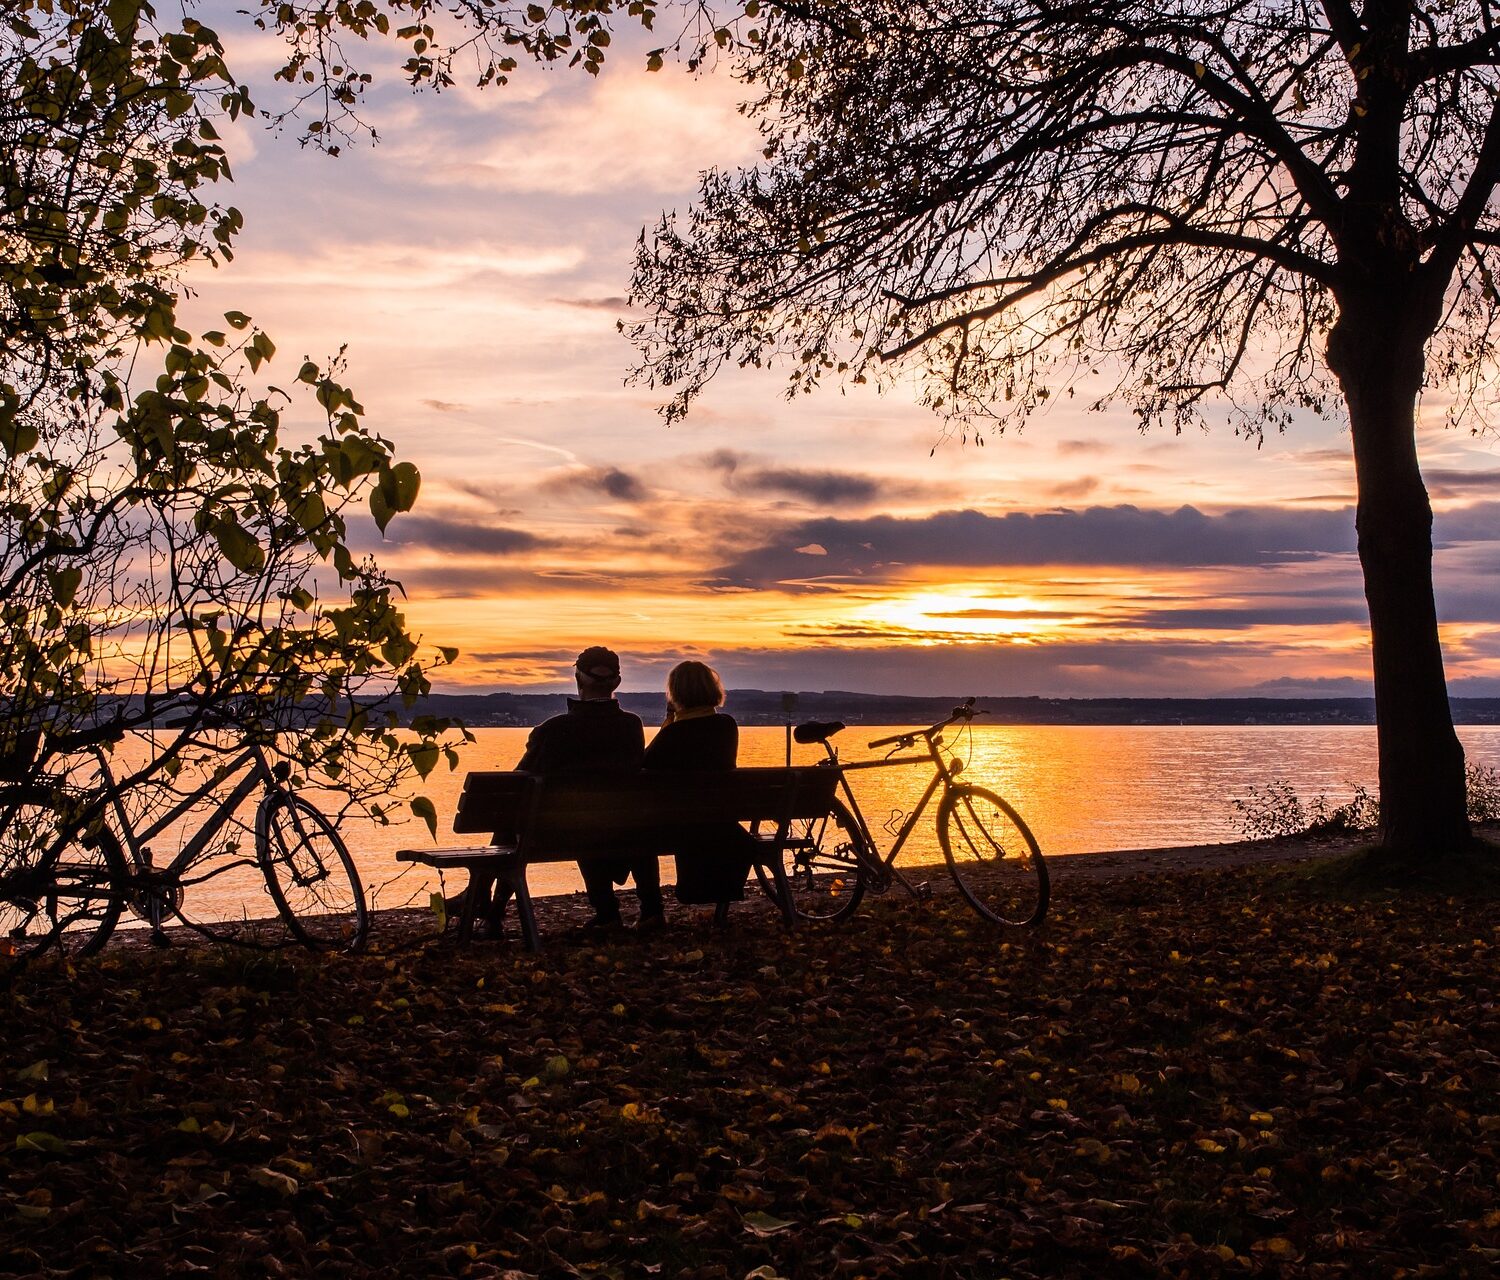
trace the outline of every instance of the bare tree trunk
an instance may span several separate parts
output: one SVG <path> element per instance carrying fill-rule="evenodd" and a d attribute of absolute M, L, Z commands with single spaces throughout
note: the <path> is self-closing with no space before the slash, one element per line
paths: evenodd
<path fill-rule="evenodd" d="M 1329 337 L 1328 358 L 1348 402 L 1356 472 L 1358 547 L 1370 617 L 1379 755 L 1379 776 L 1382 846 L 1393 853 L 1438 858 L 1466 847 L 1471 839 L 1466 810 L 1464 754 L 1453 727 L 1440 646 L 1432 577 L 1432 511 L 1419 468 L 1415 437 L 1415 407 L 1423 373 L 1424 339 L 1392 319 L 1401 309 L 1381 307 L 1386 323 L 1352 324 L 1347 309 Z"/>

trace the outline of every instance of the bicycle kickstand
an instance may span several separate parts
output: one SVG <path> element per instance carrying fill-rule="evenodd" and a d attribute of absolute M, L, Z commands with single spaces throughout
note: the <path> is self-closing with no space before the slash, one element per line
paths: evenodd
<path fill-rule="evenodd" d="M 918 883 L 912 881 L 893 865 L 888 865 L 889 875 L 903 887 L 913 899 L 919 902 L 925 902 L 930 900 L 932 893 L 930 884 L 926 881 Z"/>

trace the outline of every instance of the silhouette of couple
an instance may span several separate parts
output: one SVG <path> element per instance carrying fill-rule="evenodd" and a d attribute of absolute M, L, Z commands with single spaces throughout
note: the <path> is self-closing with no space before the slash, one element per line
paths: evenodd
<path fill-rule="evenodd" d="M 542 773 L 632 769 L 691 771 L 731 769 L 736 766 L 738 735 L 735 719 L 720 710 L 725 694 L 717 672 L 700 661 L 683 661 L 667 677 L 667 712 L 661 728 L 647 747 L 640 718 L 622 708 L 614 695 L 621 681 L 619 656 L 604 646 L 591 646 L 578 655 L 575 665 L 578 698 L 568 698 L 568 710 L 533 729 L 517 770 Z M 683 903 L 714 903 L 742 899 L 750 862 L 746 849 L 751 838 L 735 823 L 676 833 L 673 852 L 698 855 L 678 858 L 676 896 Z M 666 926 L 657 855 L 651 855 L 581 861 L 579 867 L 594 916 L 584 929 L 610 932 L 623 927 L 615 887 L 633 876 L 640 906 L 639 931 L 661 930 Z"/>

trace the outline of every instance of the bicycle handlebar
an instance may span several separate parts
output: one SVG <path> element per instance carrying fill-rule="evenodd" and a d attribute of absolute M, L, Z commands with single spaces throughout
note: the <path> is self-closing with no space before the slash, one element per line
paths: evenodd
<path fill-rule="evenodd" d="M 975 698 L 969 697 L 962 705 L 955 707 L 948 717 L 924 729 L 915 729 L 869 742 L 868 748 L 873 749 L 893 744 L 908 745 L 914 743 L 917 737 L 930 737 L 956 721 L 971 719 L 974 715 L 989 714 L 987 710 L 974 708 Z"/>

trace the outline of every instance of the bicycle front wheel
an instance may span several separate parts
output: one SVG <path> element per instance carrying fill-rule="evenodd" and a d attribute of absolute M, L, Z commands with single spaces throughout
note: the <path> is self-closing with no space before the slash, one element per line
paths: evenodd
<path fill-rule="evenodd" d="M 49 805 L 20 802 L 0 807 L 0 941 L 0 962 L 23 962 L 52 947 L 67 957 L 79 958 L 94 954 L 104 945 L 118 921 L 125 903 L 121 886 L 127 877 L 125 856 L 114 833 L 103 826 L 86 841 L 75 831 L 58 829 L 57 813 Z"/>
<path fill-rule="evenodd" d="M 968 785 L 952 787 L 942 799 L 937 816 L 937 833 L 949 870 L 961 894 L 981 916 L 999 925 L 1015 927 L 1034 925 L 1043 919 L 1049 902 L 1050 884 L 1047 869 L 1035 838 L 1019 815 L 1005 800 L 983 788 Z"/>
<path fill-rule="evenodd" d="M 860 855 L 867 843 L 853 814 L 840 800 L 834 800 L 828 813 L 814 819 L 791 822 L 788 843 L 782 853 L 782 864 L 791 895 L 793 910 L 802 918 L 812 920 L 840 920 L 855 912 L 865 892 L 867 874 Z M 757 867 L 763 888 L 774 901 L 777 897 L 775 883 Z"/>
<path fill-rule="evenodd" d="M 322 812 L 303 798 L 283 791 L 275 791 L 262 801 L 256 815 L 257 854 L 271 896 L 293 936 L 310 949 L 352 952 L 362 948 L 367 938 L 369 923 L 363 886 L 349 851 L 338 831 Z"/>

